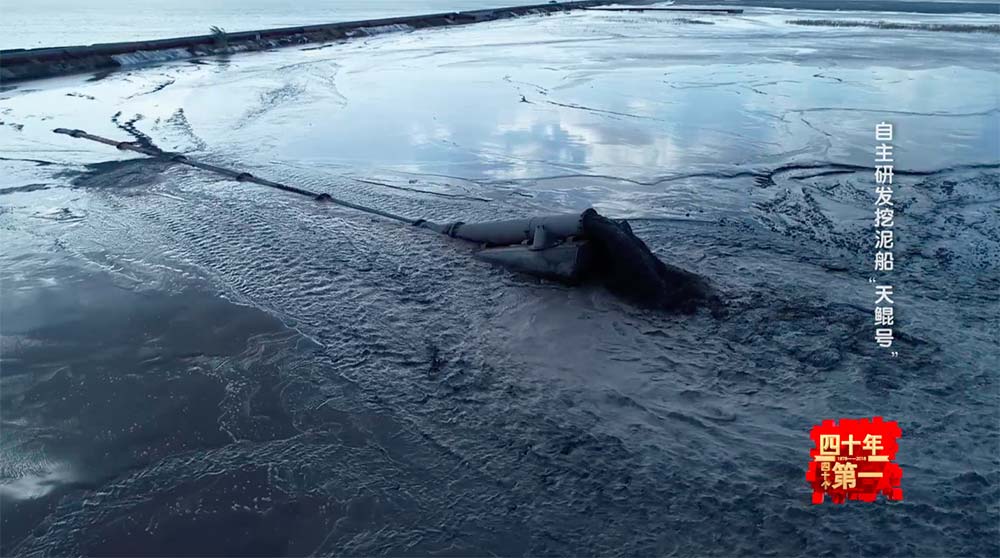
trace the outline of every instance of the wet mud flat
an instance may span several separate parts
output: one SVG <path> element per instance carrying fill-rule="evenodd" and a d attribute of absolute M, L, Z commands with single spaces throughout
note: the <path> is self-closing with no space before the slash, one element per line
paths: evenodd
<path fill-rule="evenodd" d="M 817 179 L 794 169 L 772 177 L 780 185 L 803 183 L 802 192 L 761 190 L 753 221 L 725 219 L 713 224 L 637 221 L 634 228 L 667 259 L 712 277 L 728 299 L 723 315 L 660 315 L 631 307 L 600 291 L 531 282 L 469 261 L 453 246 L 423 246 L 419 255 L 435 266 L 420 272 L 407 254 L 420 238 L 373 221 L 362 236 L 350 218 L 273 198 L 270 211 L 232 195 L 216 199 L 218 185 L 135 160 L 121 183 L 107 164 L 81 176 L 84 190 L 18 191 L 2 221 L 18 248 L 4 275 L 4 553 L 109 555 L 237 553 L 243 555 L 490 553 L 505 555 L 613 552 L 750 553 L 761 544 L 781 554 L 839 541 L 891 555 L 919 555 L 929 547 L 975 555 L 992 553 L 997 480 L 990 453 L 959 444 L 994 439 L 995 365 L 988 355 L 990 317 L 975 310 L 992 305 L 999 225 L 980 204 L 996 196 L 996 169 L 972 169 L 904 180 L 911 227 L 910 268 L 897 286 L 913 316 L 934 315 L 936 323 L 902 328 L 899 359 L 888 362 L 871 343 L 852 251 L 864 249 L 864 231 L 842 230 L 821 218 L 827 200 L 846 202 L 858 194 L 851 174 Z M 906 500 L 893 505 L 812 507 L 802 477 L 812 416 L 849 415 L 885 414 L 902 420 Z M 755 534 L 721 531 L 703 518 L 706 510 Z M 163 175 L 183 202 L 157 196 L 156 176 Z M 67 211 L 36 211 L 43 195 Z M 297 230 L 281 232 L 273 208 Z M 829 529 L 830 513 L 844 521 L 834 534 Z M 886 532 L 909 545 L 883 543 Z M 112 230 L 130 243 L 107 242 Z M 944 448 L 963 446 L 961 459 Z"/>
<path fill-rule="evenodd" d="M 363 44 L 279 51 L 19 86 L 0 95 L 1 177 L 0 503 L 3 555 L 149 554 L 342 555 L 996 555 L 1000 490 L 995 312 L 1000 262 L 998 127 L 994 48 L 967 33 L 928 32 L 889 59 L 871 54 L 879 29 L 788 27 L 785 14 L 754 12 L 697 26 L 666 16 L 581 13 L 365 39 Z M 57 125 L 138 141 L 406 215 L 475 221 L 596 207 L 604 214 L 629 218 L 635 231 L 663 260 L 710 278 L 725 304 L 720 312 L 683 315 L 643 311 L 597 288 L 570 289 L 489 267 L 447 238 L 335 208 L 50 134 Z M 825 418 L 874 416 L 900 421 L 904 501 L 871 505 L 812 506 L 805 477 L 811 426 Z M 885 118 L 897 124 L 897 359 L 872 343 L 870 129 Z"/>

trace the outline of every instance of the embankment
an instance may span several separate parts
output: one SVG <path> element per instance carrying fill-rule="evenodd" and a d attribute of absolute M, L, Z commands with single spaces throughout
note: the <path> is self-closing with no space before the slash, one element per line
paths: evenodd
<path fill-rule="evenodd" d="M 353 37 L 424 28 L 454 26 L 531 15 L 541 15 L 608 4 L 608 0 L 583 0 L 479 10 L 334 23 L 182 37 L 145 41 L 139 41 L 50 48 L 0 50 L 0 80 L 7 82 L 42 78 L 74 73 L 108 70 L 139 64 L 202 56 L 262 50 L 286 46 L 346 39 Z M 641 1 L 616 3 L 646 3 Z"/>

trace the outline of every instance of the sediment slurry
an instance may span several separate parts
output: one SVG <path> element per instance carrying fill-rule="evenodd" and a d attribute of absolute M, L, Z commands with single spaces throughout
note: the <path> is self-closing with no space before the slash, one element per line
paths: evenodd
<path fill-rule="evenodd" d="M 776 11 L 711 17 L 712 25 L 677 24 L 678 14 L 577 11 L 320 45 L 159 64 L 132 70 L 16 84 L 0 96 L 0 130 L 0 311 L 0 556 L 127 555 L 496 556 L 956 556 L 1000 556 L 996 304 L 1000 273 L 1000 105 L 994 89 L 1000 45 L 980 34 L 798 26 Z M 594 209 L 627 222 L 658 259 L 711 280 L 709 287 L 681 278 L 675 285 L 704 298 L 718 292 L 723 312 L 663 313 L 629 303 L 601 288 L 563 286 L 510 273 L 475 259 L 459 240 L 331 205 L 52 133 L 59 126 L 130 140 L 402 215 L 474 222 Z M 807 481 L 811 426 L 825 419 L 876 415 L 900 422 L 904 501 L 813 506 Z M 884 119 L 896 125 L 896 358 L 873 343 L 873 126 Z M 991 24 L 984 16 L 947 16 L 938 23 Z M 922 15 L 893 15 L 892 21 L 927 22 Z"/>

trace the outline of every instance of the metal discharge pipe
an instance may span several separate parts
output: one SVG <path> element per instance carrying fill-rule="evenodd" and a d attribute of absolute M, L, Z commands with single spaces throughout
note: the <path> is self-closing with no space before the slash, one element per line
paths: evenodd
<path fill-rule="evenodd" d="M 700 304 L 718 305 L 718 300 L 707 282 L 694 274 L 662 263 L 632 231 L 627 222 L 608 219 L 589 209 L 579 214 L 550 216 L 481 223 L 462 223 L 439 224 L 421 219 L 413 219 L 335 198 L 325 193 L 319 193 L 256 177 L 251 174 L 191 160 L 181 154 L 171 153 L 130 142 L 119 142 L 78 130 L 58 128 L 55 133 L 88 140 L 139 153 L 164 161 L 175 162 L 218 174 L 240 182 L 250 182 L 398 221 L 478 244 L 484 248 L 474 253 L 477 258 L 520 272 L 572 283 L 598 277 L 608 289 L 643 306 L 670 310 L 693 311 Z"/>
<path fill-rule="evenodd" d="M 513 245 L 527 241 L 533 243 L 535 250 L 547 247 L 562 238 L 582 235 L 582 223 L 580 214 L 551 216 L 473 224 L 460 222 L 440 224 L 420 219 L 410 218 L 336 198 L 324 193 L 319 193 L 257 177 L 249 173 L 191 160 L 182 154 L 172 153 L 126 141 L 118 141 L 88 133 L 82 130 L 57 128 L 54 133 L 85 139 L 115 147 L 120 150 L 137 152 L 160 160 L 178 163 L 222 175 L 240 182 L 250 182 L 323 201 L 413 225 L 472 242 L 494 246 Z"/>
<path fill-rule="evenodd" d="M 251 174 L 191 160 L 182 154 L 165 152 L 154 148 L 145 147 L 132 142 L 121 142 L 88 133 L 82 130 L 61 128 L 53 129 L 54 133 L 90 140 L 115 147 L 120 150 L 125 150 L 140 153 L 160 160 L 178 163 L 223 175 L 240 182 L 250 182 L 288 192 L 310 197 L 318 201 L 323 201 L 395 220 L 413 225 L 417 225 L 427 222 L 419 219 L 412 219 L 377 209 L 363 206 L 335 198 L 325 193 L 318 193 L 257 177 Z"/>
<path fill-rule="evenodd" d="M 471 241 L 497 245 L 507 245 L 518 244 L 525 241 L 534 242 L 538 229 L 543 229 L 550 237 L 563 238 L 583 235 L 581 214 L 570 214 L 501 221 L 478 223 L 463 223 L 456 226 L 451 236 Z"/>

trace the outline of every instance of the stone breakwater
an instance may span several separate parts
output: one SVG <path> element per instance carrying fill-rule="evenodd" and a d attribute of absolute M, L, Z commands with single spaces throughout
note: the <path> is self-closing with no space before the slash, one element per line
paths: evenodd
<path fill-rule="evenodd" d="M 153 40 L 98 44 L 83 46 L 4 50 L 0 51 L 0 79 L 7 81 L 28 80 L 82 72 L 108 70 L 134 65 L 186 58 L 262 50 L 287 46 L 347 39 L 354 37 L 434 27 L 445 27 L 532 15 L 542 15 L 609 4 L 608 0 L 583 0 L 468 11 L 409 16 L 227 33 L 223 32 L 211 34 Z"/>

